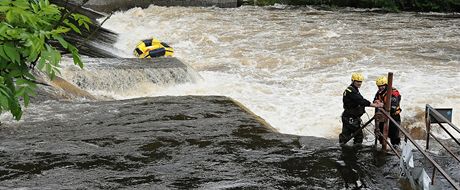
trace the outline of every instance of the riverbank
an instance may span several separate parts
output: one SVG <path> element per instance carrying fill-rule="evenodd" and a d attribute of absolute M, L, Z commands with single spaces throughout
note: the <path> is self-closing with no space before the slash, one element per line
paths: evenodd
<path fill-rule="evenodd" d="M 422 0 L 397 0 L 399 1 L 391 0 L 249 0 L 244 2 L 247 4 L 256 5 L 272 5 L 276 3 L 291 5 L 313 5 L 322 6 L 329 9 L 337 7 L 344 7 L 367 8 L 380 8 L 386 11 L 391 12 L 407 11 L 426 12 L 460 12 L 460 2 L 456 1 L 448 0 L 440 0 L 436 1 Z"/>
<path fill-rule="evenodd" d="M 209 7 L 213 6 L 223 8 L 234 8 L 239 6 L 239 0 L 186 0 L 188 1 L 180 0 L 134 0 L 136 1 L 130 0 L 90 0 L 85 3 L 85 7 L 87 7 L 97 11 L 108 12 L 116 11 L 121 10 L 125 10 L 136 7 L 146 8 L 150 5 L 165 6 L 192 6 Z M 70 1 L 78 4 L 82 4 L 83 0 L 71 0 Z"/>
<path fill-rule="evenodd" d="M 345 7 L 360 8 L 373 9 L 374 12 L 398 12 L 402 11 L 423 12 L 439 12 L 456 13 L 460 12 L 460 2 L 449 0 L 430 1 L 426 0 L 403 0 L 399 1 L 391 0 L 312 0 L 190 0 L 186 1 L 176 0 L 142 0 L 138 1 L 124 0 L 111 0 L 107 1 L 97 0 L 89 0 L 84 6 L 94 10 L 108 13 L 113 11 L 126 10 L 136 7 L 146 8 L 150 5 L 163 6 L 197 6 L 204 7 L 213 6 L 223 8 L 234 8 L 245 5 L 267 6 L 277 4 L 301 6 L 313 6 L 317 9 L 324 10 L 338 10 Z M 77 4 L 81 4 L 83 0 L 71 0 Z"/>

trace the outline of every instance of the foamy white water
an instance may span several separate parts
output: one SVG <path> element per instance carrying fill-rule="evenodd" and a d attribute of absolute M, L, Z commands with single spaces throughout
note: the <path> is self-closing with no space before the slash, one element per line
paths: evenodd
<path fill-rule="evenodd" d="M 132 56 L 132 52 L 138 41 L 154 36 L 175 48 L 175 56 L 198 71 L 204 79 L 198 83 L 162 88 L 157 88 L 153 91 L 146 91 L 126 97 L 174 95 L 222 95 L 231 97 L 239 101 L 283 133 L 325 137 L 335 137 L 341 131 L 342 92 L 349 85 L 351 72 L 363 72 L 366 78 L 361 91 L 366 98 L 371 99 L 377 89 L 374 82 L 376 76 L 394 72 L 394 85 L 402 93 L 403 125 L 411 128 L 424 127 L 423 114 L 426 103 L 436 107 L 450 107 L 454 109 L 453 123 L 459 125 L 460 121 L 460 56 L 460 20 L 417 16 L 411 13 L 393 14 L 378 14 L 359 12 L 333 12 L 319 11 L 308 8 L 294 9 L 279 7 L 266 8 L 250 6 L 230 9 L 191 7 L 165 7 L 151 6 L 146 9 L 135 8 L 124 12 L 117 12 L 103 26 L 121 34 L 115 47 L 123 51 L 123 56 Z M 367 109 L 371 116 L 372 109 Z"/>

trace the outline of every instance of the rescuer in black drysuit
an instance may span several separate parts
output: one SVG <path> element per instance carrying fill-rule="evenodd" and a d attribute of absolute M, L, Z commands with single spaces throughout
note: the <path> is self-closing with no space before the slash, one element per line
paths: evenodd
<path fill-rule="evenodd" d="M 342 132 L 339 136 L 339 143 L 344 144 L 355 132 L 354 140 L 354 144 L 362 144 L 364 136 L 361 128 L 360 130 L 362 121 L 361 117 L 365 112 L 365 107 L 383 107 L 383 103 L 379 102 L 373 103 L 367 100 L 360 94 L 359 89 L 361 86 L 364 79 L 363 75 L 360 73 L 353 73 L 351 78 L 352 82 L 346 89 L 343 94 L 343 105 L 344 111 L 341 117 L 343 126 L 342 127 Z"/>

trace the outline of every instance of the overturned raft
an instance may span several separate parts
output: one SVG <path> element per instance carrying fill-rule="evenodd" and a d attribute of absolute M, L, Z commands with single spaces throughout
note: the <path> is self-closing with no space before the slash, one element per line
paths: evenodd
<path fill-rule="evenodd" d="M 158 40 L 158 39 L 153 38 L 151 39 L 142 40 L 136 47 L 134 51 L 134 55 L 140 58 L 148 58 L 164 56 L 169 57 L 173 56 L 174 51 L 172 47 L 171 47 L 167 44 Z"/>

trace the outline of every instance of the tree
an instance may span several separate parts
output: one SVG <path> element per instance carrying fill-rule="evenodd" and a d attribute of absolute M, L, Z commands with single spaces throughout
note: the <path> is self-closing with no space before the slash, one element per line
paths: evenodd
<path fill-rule="evenodd" d="M 75 65 L 83 68 L 83 64 L 80 58 L 77 48 L 64 39 L 65 33 L 72 32 L 81 33 L 80 29 L 84 27 L 88 31 L 91 20 L 87 17 L 80 14 L 73 13 L 65 8 L 52 4 L 47 0 L 0 0 L 0 113 L 4 111 L 10 111 L 13 116 L 16 120 L 20 120 L 22 113 L 22 107 L 20 102 L 23 101 L 23 105 L 27 106 L 37 87 L 35 78 L 31 72 L 35 68 L 46 73 L 50 78 L 54 78 L 59 71 L 60 67 L 61 53 L 57 48 L 57 46 L 71 53 Z"/>

